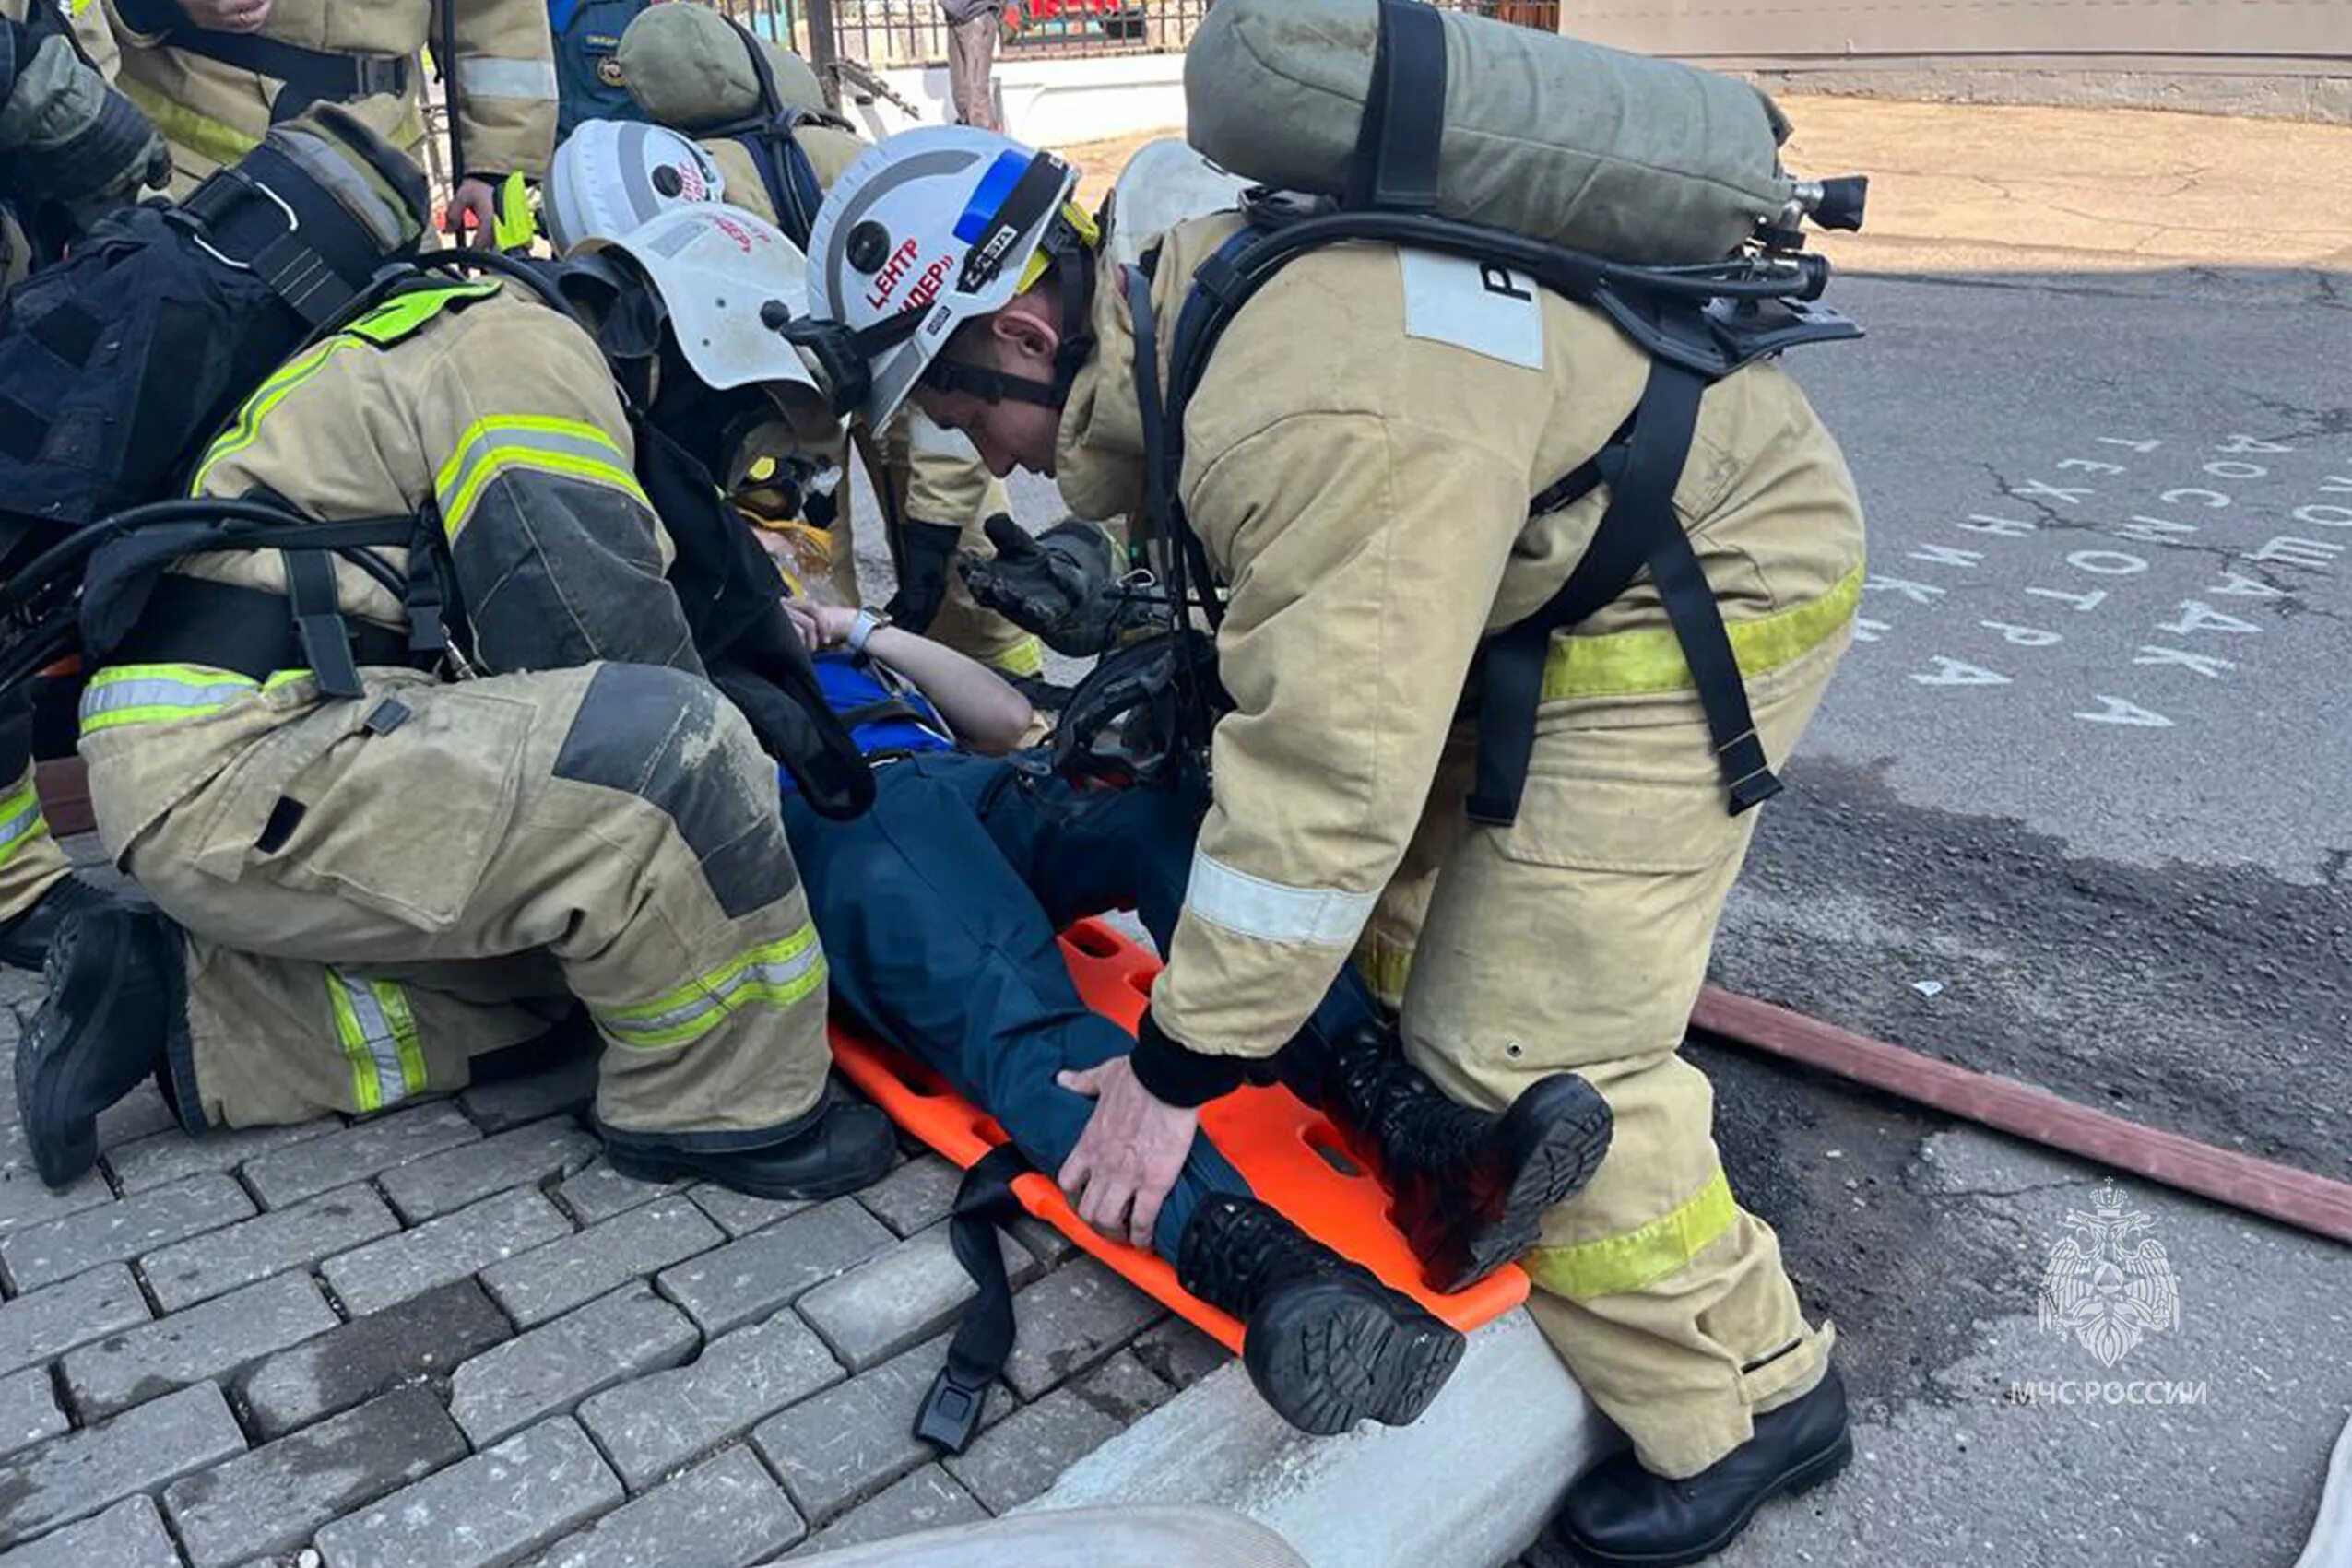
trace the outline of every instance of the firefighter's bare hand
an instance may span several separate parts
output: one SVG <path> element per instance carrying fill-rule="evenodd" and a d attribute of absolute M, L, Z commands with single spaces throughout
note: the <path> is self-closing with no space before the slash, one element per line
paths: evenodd
<path fill-rule="evenodd" d="M 254 32 L 266 23 L 271 11 L 271 0 L 181 0 L 182 7 L 197 27 L 207 30 L 238 33 Z"/>
<path fill-rule="evenodd" d="M 446 230 L 461 243 L 479 248 L 495 247 L 498 215 L 498 195 L 492 184 L 479 178 L 469 176 L 458 182 L 445 218 Z"/>
<path fill-rule="evenodd" d="M 1164 1104 L 1141 1085 L 1122 1055 L 1085 1071 L 1064 1071 L 1056 1078 L 1061 1088 L 1096 1099 L 1096 1105 L 1077 1145 L 1060 1169 L 1059 1185 L 1081 1219 L 1098 1230 L 1139 1247 L 1150 1247 L 1158 1215 L 1183 1166 L 1198 1127 L 1198 1112 Z"/>

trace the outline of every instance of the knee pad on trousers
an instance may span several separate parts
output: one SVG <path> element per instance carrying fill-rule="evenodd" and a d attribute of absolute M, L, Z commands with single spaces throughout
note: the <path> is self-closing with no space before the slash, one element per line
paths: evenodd
<path fill-rule="evenodd" d="M 664 810 L 698 860 L 712 891 L 728 919 L 739 918 L 785 898 L 799 885 L 778 814 L 774 772 L 740 715 L 710 683 L 688 673 L 658 666 L 610 663 L 598 667 L 568 730 L 553 772 L 558 778 L 622 790 Z"/>

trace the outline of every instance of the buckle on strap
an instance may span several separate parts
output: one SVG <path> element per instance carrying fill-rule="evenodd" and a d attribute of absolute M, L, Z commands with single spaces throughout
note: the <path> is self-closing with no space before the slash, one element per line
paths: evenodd
<path fill-rule="evenodd" d="M 940 1445 L 947 1454 L 963 1454 L 975 1434 L 982 1417 L 987 1379 L 970 1385 L 959 1378 L 952 1365 L 943 1367 L 935 1377 L 916 1416 L 913 1433 L 917 1439 Z"/>
<path fill-rule="evenodd" d="M 1756 732 L 1752 726 L 1713 749 L 1731 799 L 1730 815 L 1738 816 L 1779 794 L 1784 786 L 1771 769 Z"/>

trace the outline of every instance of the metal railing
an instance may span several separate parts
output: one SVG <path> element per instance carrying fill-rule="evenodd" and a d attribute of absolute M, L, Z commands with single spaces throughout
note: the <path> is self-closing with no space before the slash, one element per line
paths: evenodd
<path fill-rule="evenodd" d="M 711 0 L 765 36 L 798 49 L 821 66 L 834 58 L 854 61 L 874 69 L 944 65 L 948 57 L 948 26 L 936 0 Z M 1007 0 L 1001 21 L 999 59 L 1075 58 L 1182 51 L 1213 0 Z M 1436 0 L 1442 6 L 1555 32 L 1559 29 L 1561 0 Z"/>

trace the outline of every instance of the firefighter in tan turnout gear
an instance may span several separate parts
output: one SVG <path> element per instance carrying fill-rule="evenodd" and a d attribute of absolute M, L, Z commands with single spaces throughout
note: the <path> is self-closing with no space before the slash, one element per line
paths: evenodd
<path fill-rule="evenodd" d="M 91 1164 L 94 1114 L 156 1067 L 191 1131 L 369 1113 L 467 1084 L 471 1057 L 538 1038 L 576 1003 L 602 1039 L 596 1114 L 615 1168 L 654 1180 L 697 1174 L 767 1197 L 833 1195 L 879 1177 L 893 1147 L 881 1114 L 829 1098 L 824 966 L 776 808 L 776 767 L 699 653 L 691 604 L 664 579 L 685 569 L 681 516 L 697 501 L 719 511 L 696 433 L 777 417 L 808 373 L 759 317 L 767 301 L 798 297 L 798 252 L 748 213 L 711 206 L 678 214 L 589 263 L 585 327 L 515 277 L 426 275 L 294 358 L 260 387 L 195 466 L 193 495 L 279 501 L 313 528 L 363 519 L 405 520 L 419 548 L 241 550 L 174 556 L 82 699 L 81 741 L 102 843 L 166 914 L 70 920 L 51 955 L 51 992 L 18 1055 L 28 1137 L 45 1180 L 62 1183 Z M 446 626 L 474 678 L 444 681 L 411 666 Z M 632 424 L 614 379 L 625 371 L 645 419 Z M 781 619 L 769 576 L 757 599 Z M 821 410 L 812 440 L 836 436 Z"/>
<path fill-rule="evenodd" d="M 707 6 L 667 5 L 648 8 L 631 22 L 615 56 L 632 96 L 656 124 L 696 136 L 719 174 L 726 200 L 765 217 L 803 245 L 817 204 L 869 144 L 828 111 L 812 70 L 792 52 L 753 38 L 748 29 Z M 892 489 L 897 527 L 887 542 L 899 584 L 885 610 L 895 624 L 940 642 L 1017 680 L 1044 675 L 1043 649 L 1038 638 L 975 603 L 953 566 L 960 552 L 993 555 L 985 529 L 990 517 L 1010 516 L 1010 498 L 964 442 L 912 411 L 889 424 L 879 439 L 883 477 Z M 845 478 L 833 531 L 833 585 L 842 604 L 861 603 Z"/>
<path fill-rule="evenodd" d="M 53 256 L 61 242 L 100 214 L 131 201 L 169 172 L 161 144 L 136 110 L 110 83 L 114 55 L 98 0 L 78 0 L 68 8 L 52 0 L 0 0 L 0 290 Z M 0 793 L 0 963 L 38 969 L 59 924 L 68 914 L 107 899 L 74 876 L 43 816 L 32 769 L 32 716 L 29 701 L 13 696 L 0 701 L 0 773 L 10 780 Z M 69 234 L 51 232 L 61 222 Z"/>
<path fill-rule="evenodd" d="M 1642 399 L 1651 359 L 1599 311 L 1472 262 L 1362 242 L 1306 252 L 1232 314 L 1183 417 L 1175 494 L 1219 582 L 1229 584 L 1216 664 L 1233 707 L 1213 728 L 1212 793 L 1182 914 L 1129 1064 L 1105 1074 L 1093 1120 L 1060 1179 L 1084 1218 L 1122 1233 L 1156 1207 L 1208 1102 L 1290 1042 L 1348 954 L 1417 832 L 1439 870 L 1402 1001 L 1401 1050 L 1453 1098 L 1497 1107 L 1545 1075 L 1573 1070 L 1600 1089 L 1614 1112 L 1614 1145 L 1590 1185 L 1551 1212 L 1527 1257 L 1536 1319 L 1579 1381 L 1635 1445 L 1570 1491 L 1557 1529 L 1599 1562 L 1685 1562 L 1720 1547 L 1765 1498 L 1829 1474 L 1848 1453 L 1843 1391 L 1828 1363 L 1832 1329 L 1804 1318 L 1770 1227 L 1735 1203 L 1711 1138 L 1711 1087 L 1676 1051 L 1755 817 L 1730 813 L 1716 747 L 1660 595 L 1645 579 L 1539 651 L 1541 702 L 1514 822 L 1484 826 L 1464 814 L 1473 751 L 1458 720 L 1483 643 L 1551 601 L 1592 544 L 1611 488 L 1531 512 L 1530 498 L 1602 453 Z M 1139 270 L 1109 265 L 1068 202 L 1076 178 L 1060 160 L 983 132 L 946 127 L 890 137 L 833 188 L 810 245 L 811 309 L 852 332 L 869 374 L 857 412 L 875 426 L 908 399 L 971 439 L 992 471 L 1049 474 L 1081 516 L 1144 515 L 1147 479 L 1131 290 L 1148 296 L 1161 364 L 1196 277 L 1242 221 L 1233 214 L 1176 226 Z M 1862 518 L 1845 461 L 1794 383 L 1774 364 L 1752 363 L 1706 389 L 1672 502 L 1736 656 L 1765 755 L 1789 756 L 1847 644 L 1862 568 Z"/>
<path fill-rule="evenodd" d="M 175 171 L 172 195 L 183 196 L 209 172 L 252 150 L 266 129 L 316 101 L 348 102 L 375 130 L 412 152 L 426 134 L 415 92 L 424 50 L 455 56 L 438 61 L 449 93 L 453 144 L 461 160 L 450 220 L 453 230 L 470 220 L 476 242 L 510 247 L 527 240 L 530 226 L 520 183 L 542 179 L 553 147 L 558 93 L 547 6 L 542 0 L 104 0 L 120 33 L 123 87 L 171 143 Z"/>

